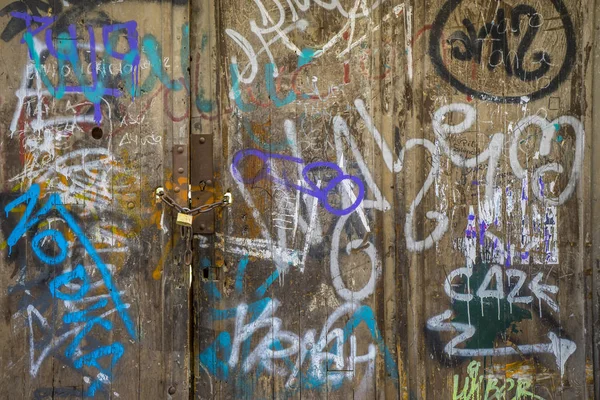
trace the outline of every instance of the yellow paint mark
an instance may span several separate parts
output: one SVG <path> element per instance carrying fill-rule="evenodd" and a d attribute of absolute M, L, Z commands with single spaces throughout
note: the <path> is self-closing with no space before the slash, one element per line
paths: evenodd
<path fill-rule="evenodd" d="M 588 385 L 592 385 L 594 382 L 594 368 L 592 364 L 593 363 L 587 362 L 586 365 L 586 382 Z"/>
<path fill-rule="evenodd" d="M 517 377 L 520 378 L 528 376 L 530 377 L 535 375 L 537 368 L 532 360 L 527 360 L 506 364 L 504 368 L 505 373 L 507 378 L 513 378 Z"/>
<path fill-rule="evenodd" d="M 162 276 L 163 266 L 167 258 L 171 251 L 172 246 L 171 242 L 173 241 L 169 240 L 166 245 L 162 253 L 162 255 L 158 263 L 158 264 L 152 274 L 153 279 L 156 280 L 160 280 Z"/>

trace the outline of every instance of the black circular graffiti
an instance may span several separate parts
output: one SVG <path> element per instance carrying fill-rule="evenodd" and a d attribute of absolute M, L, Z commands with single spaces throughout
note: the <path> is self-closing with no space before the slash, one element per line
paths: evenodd
<path fill-rule="evenodd" d="M 446 66 L 442 57 L 440 44 L 444 28 L 452 13 L 464 0 L 448 0 L 441 8 L 432 25 L 429 46 L 429 55 L 438 74 L 452 86 L 463 93 L 482 100 L 498 103 L 521 103 L 525 95 L 531 101 L 542 98 L 555 91 L 566 79 L 572 70 L 576 55 L 577 46 L 574 27 L 567 9 L 562 0 L 550 0 L 561 19 L 566 39 L 566 47 L 564 60 L 556 76 L 544 87 L 536 91 L 516 96 L 505 96 L 495 95 L 471 88 L 451 73 Z M 495 31 L 507 31 L 503 17 L 502 22 L 486 24 L 480 31 L 484 30 L 484 36 Z M 525 34 L 518 51 L 524 54 L 528 49 L 537 30 L 537 26 L 533 32 L 529 31 Z M 515 75 L 524 81 L 531 80 L 523 77 L 528 73 L 518 69 L 512 70 L 508 62 L 506 66 L 508 75 Z M 468 49 L 463 52 L 454 50 L 453 55 L 456 59 L 464 60 L 474 56 Z M 547 53 L 539 52 L 534 54 L 534 58 L 541 64 L 545 57 L 545 61 L 548 67 L 550 63 Z M 508 57 L 509 51 L 505 48 L 499 48 L 496 54 L 504 54 L 503 57 Z M 522 13 L 534 11 L 532 7 L 522 5 Z M 538 75 L 545 74 L 549 68 L 539 68 Z M 488 69 L 493 69 L 496 65 L 488 65 Z M 470 31 L 471 36 L 475 36 L 476 32 Z M 480 43 L 481 35 L 475 39 Z M 463 23 L 470 23 L 466 18 Z M 513 20 L 513 33 L 514 29 L 514 18 Z"/>

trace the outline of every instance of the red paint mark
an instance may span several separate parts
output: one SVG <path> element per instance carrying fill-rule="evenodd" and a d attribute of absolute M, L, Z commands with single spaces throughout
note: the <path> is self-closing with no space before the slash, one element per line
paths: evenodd
<path fill-rule="evenodd" d="M 344 64 L 344 76 L 343 83 L 346 84 L 350 83 L 350 66 L 349 61 L 345 61 Z"/>
<path fill-rule="evenodd" d="M 255 97 L 253 93 L 252 88 L 249 87 L 245 89 L 249 97 L 249 101 L 254 104 L 260 107 L 264 108 L 268 108 L 271 104 L 270 102 L 268 103 L 262 103 L 259 99 Z"/>
<path fill-rule="evenodd" d="M 348 40 L 350 35 L 348 31 L 345 31 L 342 36 L 344 40 Z"/>
<path fill-rule="evenodd" d="M 473 100 L 471 95 L 467 95 L 467 101 L 470 102 Z"/>
<path fill-rule="evenodd" d="M 432 29 L 432 25 L 428 24 L 423 26 L 411 40 L 411 46 L 414 45 L 415 42 L 425 31 L 430 30 Z"/>

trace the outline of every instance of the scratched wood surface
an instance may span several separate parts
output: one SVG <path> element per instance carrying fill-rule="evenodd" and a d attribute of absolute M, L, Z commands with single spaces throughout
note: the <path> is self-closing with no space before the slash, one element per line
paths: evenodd
<path fill-rule="evenodd" d="M 599 396 L 599 279 L 596 141 L 599 84 L 598 5 L 580 0 L 431 0 L 329 0 L 18 1 L 2 0 L 0 4 L 0 145 L 2 193 L 0 303 L 4 318 L 0 319 L 0 398 L 223 399 L 591 399 Z M 177 212 L 156 198 L 159 187 L 178 204 L 193 207 L 217 201 L 229 190 L 233 205 L 196 218 L 190 265 L 185 230 L 175 223 Z"/>
<path fill-rule="evenodd" d="M 232 188 L 236 202 L 219 220 L 216 238 L 207 248 L 216 261 L 217 273 L 198 280 L 198 291 L 206 302 L 196 313 L 210 339 L 199 335 L 197 381 L 201 398 L 459 398 L 593 398 L 594 373 L 590 332 L 598 325 L 589 302 L 594 284 L 589 250 L 593 227 L 590 223 L 591 76 L 592 6 L 578 2 L 537 1 L 501 2 L 356 2 L 356 18 L 349 18 L 354 2 L 310 3 L 310 8 L 294 2 L 223 2 L 215 6 L 215 52 L 219 61 L 220 79 L 209 85 L 219 102 L 221 143 L 216 160 L 222 172 L 222 188 Z M 327 345 L 317 339 L 325 332 Z M 327 187 L 340 174 L 344 178 Z"/>
<path fill-rule="evenodd" d="M 67 213 L 52 211 L 15 238 L 19 241 L 10 249 L 10 238 L 26 208 L 17 206 L 2 220 L 3 250 L 0 303 L 4 317 L 1 324 L 0 371 L 2 399 L 106 398 L 187 398 L 189 365 L 188 304 L 189 271 L 183 262 L 172 212 L 156 202 L 154 192 L 156 187 L 165 187 L 172 195 L 177 182 L 172 182 L 172 145 L 187 144 L 187 122 L 176 122 L 169 115 L 187 113 L 188 95 L 167 94 L 165 84 L 182 77 L 180 66 L 182 38 L 180 33 L 188 18 L 187 7 L 167 2 L 2 2 L 2 53 L 6 58 L 2 70 L 2 207 L 40 185 L 40 200 L 29 202 L 37 213 L 56 192 Z M 22 38 L 29 40 L 41 57 L 40 66 L 29 61 L 28 44 Z M 94 87 L 122 91 L 121 95 L 93 96 Z M 62 63 L 56 56 L 74 50 L 76 57 Z M 143 52 L 143 39 L 160 46 Z M 37 17 L 29 31 L 24 19 L 27 15 Z M 63 250 L 55 237 L 64 237 L 68 244 Z M 69 215 L 80 231 L 76 233 L 65 215 Z M 82 245 L 83 237 L 90 241 L 91 250 Z M 135 65 L 136 80 L 128 79 Z M 54 231 L 56 236 L 35 236 Z M 47 53 L 50 46 L 59 53 Z M 101 34 L 109 32 L 108 42 Z M 106 277 L 98 264 L 103 263 Z M 117 34 L 109 35 L 111 26 Z M 64 250 L 65 260 L 59 263 Z M 133 55 L 141 54 L 139 62 Z"/>

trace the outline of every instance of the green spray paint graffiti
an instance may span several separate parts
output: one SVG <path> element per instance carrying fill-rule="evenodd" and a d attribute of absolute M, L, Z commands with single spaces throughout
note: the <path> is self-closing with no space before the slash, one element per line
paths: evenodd
<path fill-rule="evenodd" d="M 511 333 L 518 333 L 516 323 L 532 317 L 530 312 L 508 301 L 507 296 L 499 294 L 504 292 L 502 280 L 497 278 L 502 276 L 494 274 L 490 264 L 480 262 L 474 266 L 472 276 L 459 283 L 456 292 L 461 293 L 473 293 L 473 301 L 453 301 L 451 308 L 454 312 L 453 323 L 465 323 L 477 327 L 476 333 L 470 339 L 465 342 L 465 348 L 473 349 L 488 348 L 494 347 L 494 343 L 498 336 L 505 336 L 507 331 Z M 485 285 L 487 276 L 496 276 Z M 483 293 L 488 296 L 479 297 Z M 483 287 L 483 291 L 477 290 Z M 494 297 L 497 292 L 498 296 Z"/>
<path fill-rule="evenodd" d="M 529 390 L 533 385 L 531 380 L 527 378 L 514 379 L 510 378 L 506 378 L 502 384 L 502 380 L 492 376 L 485 376 L 479 374 L 481 363 L 476 361 L 472 361 L 467 368 L 467 372 L 468 376 L 464 378 L 464 382 L 460 386 L 460 380 L 459 375 L 454 375 L 453 384 L 453 400 L 498 400 L 502 399 L 519 400 L 531 399 L 534 400 L 545 400 Z M 511 397 L 511 393 L 514 389 L 514 396 Z"/>

